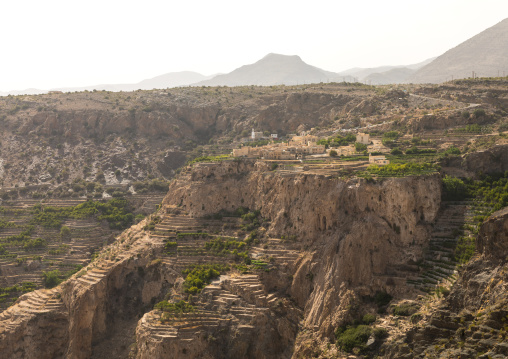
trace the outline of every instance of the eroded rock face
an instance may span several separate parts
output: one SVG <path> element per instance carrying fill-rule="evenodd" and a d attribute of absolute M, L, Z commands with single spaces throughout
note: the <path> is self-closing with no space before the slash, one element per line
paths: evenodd
<path fill-rule="evenodd" d="M 55 349 L 43 357 L 87 358 L 100 356 L 97 351 L 107 349 L 105 343 L 112 339 L 111 358 L 126 357 L 129 343 L 118 343 L 111 336 L 124 323 L 134 323 L 131 331 L 125 330 L 125 337 L 133 336 L 136 322 L 137 358 L 181 357 L 192 358 L 286 358 L 307 356 L 307 340 L 331 336 L 334 328 L 348 317 L 350 308 L 361 296 L 372 295 L 380 289 L 394 296 L 412 296 L 412 290 L 405 285 L 405 273 L 402 268 L 420 259 L 428 237 L 428 225 L 435 220 L 441 197 L 439 176 L 397 178 L 370 183 L 362 179 L 341 179 L 323 175 L 271 171 L 267 163 L 250 161 L 234 161 L 215 164 L 199 164 L 187 169 L 171 183 L 169 192 L 164 200 L 162 211 L 177 210 L 188 212 L 190 216 L 201 217 L 224 211 L 232 211 L 241 206 L 260 210 L 262 217 L 267 220 L 262 229 L 270 238 L 288 238 L 301 249 L 297 258 L 278 272 L 260 274 L 257 284 L 240 283 L 233 278 L 224 281 L 220 287 L 210 286 L 209 295 L 201 294 L 200 304 L 208 324 L 194 334 L 189 326 L 173 335 L 170 328 L 161 336 L 155 311 L 150 311 L 155 301 L 160 300 L 168 292 L 167 287 L 177 283 L 180 274 L 155 260 L 164 246 L 162 240 L 148 236 L 142 230 L 143 223 L 125 232 L 109 249 L 105 249 L 92 267 L 58 287 L 58 308 L 48 313 L 38 313 L 17 317 L 23 300 L 8 310 L 0 319 L 2 343 L 11 343 L 30 332 L 37 333 L 31 343 L 26 342 L 12 348 L 4 347 L 6 353 L 25 359 L 44 345 L 44 323 L 48 315 L 59 315 L 59 321 L 54 321 Z M 227 307 L 215 307 L 221 292 L 228 291 L 237 297 Z M 251 319 L 228 321 L 233 312 Z M 261 296 L 247 289 L 253 286 L 266 292 Z M 306 334 L 297 335 L 301 325 Z M 268 291 L 276 291 L 273 297 L 267 297 Z M 186 341 L 185 335 L 191 335 L 192 341 Z M 213 317 L 220 310 L 221 316 Z"/>
<path fill-rule="evenodd" d="M 160 299 L 161 294 L 166 292 L 168 284 L 175 281 L 176 273 L 152 261 L 156 254 L 162 247 L 162 242 L 153 244 L 147 236 L 138 235 L 139 226 L 127 231 L 93 263 L 72 278 L 51 291 L 41 290 L 29 293 L 19 298 L 16 304 L 0 314 L 0 358 L 64 358 L 83 359 L 92 357 L 92 345 L 108 340 L 123 320 L 134 318 L 134 323 L 141 317 L 145 307 Z M 110 352 L 117 352 L 118 357 L 125 357 L 118 348 L 111 348 Z M 131 334 L 126 340 L 128 348 L 134 334 L 134 327 Z"/>
<path fill-rule="evenodd" d="M 417 314 L 424 319 L 407 332 L 404 338 L 385 345 L 384 350 L 386 358 L 422 358 L 427 357 L 476 358 L 485 353 L 494 358 L 505 358 L 508 354 L 508 350 L 505 325 L 508 314 L 508 273 L 508 265 L 506 259 L 508 248 L 508 207 L 493 214 L 482 224 L 477 240 L 477 250 L 480 254 L 464 266 L 448 297 L 436 308 L 430 312 Z"/>
<path fill-rule="evenodd" d="M 304 174 L 282 174 L 268 171 L 266 163 L 241 161 L 216 164 L 200 164 L 171 183 L 168 195 L 163 204 L 178 206 L 196 216 L 210 215 L 222 211 L 232 211 L 239 206 L 260 210 L 263 217 L 271 220 L 266 232 L 273 236 L 294 236 L 308 248 L 295 272 L 289 292 L 291 296 L 305 311 L 305 324 L 328 336 L 339 320 L 343 294 L 352 288 L 363 295 L 371 295 L 378 290 L 385 290 L 396 296 L 408 291 L 404 276 L 398 276 L 397 268 L 416 261 L 422 257 L 422 250 L 428 238 L 428 224 L 433 222 L 440 205 L 440 181 L 438 176 L 390 179 L 377 183 L 368 183 L 363 180 L 344 180 L 327 176 Z"/>
<path fill-rule="evenodd" d="M 508 145 L 498 145 L 487 150 L 479 152 L 472 153 L 466 156 L 463 162 L 463 168 L 475 174 L 480 173 L 486 174 L 493 173 L 500 173 L 508 170 Z"/>

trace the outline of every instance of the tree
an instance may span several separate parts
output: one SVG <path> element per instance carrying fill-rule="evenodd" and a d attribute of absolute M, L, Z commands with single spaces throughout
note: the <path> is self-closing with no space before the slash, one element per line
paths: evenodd
<path fill-rule="evenodd" d="M 358 152 L 362 152 L 367 150 L 367 145 L 357 142 L 355 144 L 355 150 Z"/>
<path fill-rule="evenodd" d="M 401 155 L 404 153 L 397 147 L 396 147 L 392 149 L 390 153 L 393 155 Z"/>
<path fill-rule="evenodd" d="M 330 150 L 329 154 L 331 158 L 332 157 L 336 157 L 338 154 L 336 150 Z"/>

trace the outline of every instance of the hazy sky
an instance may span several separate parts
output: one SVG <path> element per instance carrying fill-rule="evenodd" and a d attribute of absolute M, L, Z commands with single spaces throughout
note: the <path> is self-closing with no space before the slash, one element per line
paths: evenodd
<path fill-rule="evenodd" d="M 270 52 L 300 56 L 305 62 L 329 71 L 341 71 L 353 67 L 369 67 L 417 63 L 440 54 L 489 27 L 508 17 L 508 0 L 502 0 L 347 0 L 315 0 L 311 1 L 259 0 L 255 1 L 223 0 L 166 0 L 162 1 L 96 0 L 81 1 L 61 0 L 2 0 L 0 16 L 0 91 L 19 90 L 31 87 L 45 89 L 60 87 L 93 85 L 104 83 L 132 83 L 169 72 L 191 70 L 207 75 L 220 72 L 229 72 L 242 65 L 255 62 Z"/>

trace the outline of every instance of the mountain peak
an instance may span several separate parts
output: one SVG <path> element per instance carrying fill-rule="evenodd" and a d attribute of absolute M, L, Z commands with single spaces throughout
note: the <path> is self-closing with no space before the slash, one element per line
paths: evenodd
<path fill-rule="evenodd" d="M 283 59 L 297 59 L 303 62 L 303 60 L 297 55 L 288 55 L 273 53 L 269 53 L 259 61 L 264 60 Z"/>
<path fill-rule="evenodd" d="M 196 85 L 215 86 L 234 86 L 253 85 L 266 86 L 283 84 L 288 85 L 294 85 L 298 84 L 326 82 L 338 75 L 310 65 L 306 63 L 297 55 L 285 55 L 273 53 L 269 53 L 261 59 L 254 63 L 240 67 L 228 74 L 217 76 L 210 80 L 200 82 Z"/>

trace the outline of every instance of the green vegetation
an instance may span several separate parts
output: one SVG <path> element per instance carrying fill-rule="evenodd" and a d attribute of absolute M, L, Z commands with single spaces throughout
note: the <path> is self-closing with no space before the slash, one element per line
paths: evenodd
<path fill-rule="evenodd" d="M 391 163 L 385 166 L 371 165 L 367 168 L 367 172 L 373 175 L 377 175 L 379 177 L 401 177 L 415 175 L 419 175 L 431 173 L 436 172 L 438 169 L 435 164 L 427 163 L 423 163 L 410 162 L 403 164 Z"/>
<path fill-rule="evenodd" d="M 200 292 L 205 286 L 211 282 L 211 280 L 217 277 L 222 273 L 230 270 L 229 265 L 221 264 L 206 264 L 202 265 L 196 265 L 184 270 L 182 273 L 185 277 L 184 288 L 186 293 L 192 294 L 196 294 Z"/>
<path fill-rule="evenodd" d="M 350 144 L 355 142 L 356 140 L 356 135 L 351 133 L 344 136 L 343 137 L 340 133 L 334 137 L 330 137 L 327 139 L 322 139 L 318 140 L 317 144 L 320 145 L 325 145 L 325 148 L 334 147 L 348 146 Z"/>
<path fill-rule="evenodd" d="M 392 155 L 401 155 L 403 154 L 402 150 L 401 150 L 397 147 L 396 147 L 394 148 L 390 151 L 391 156 Z"/>
<path fill-rule="evenodd" d="M 138 193 L 157 192 L 167 192 L 169 186 L 169 182 L 163 179 L 152 179 L 150 180 L 142 181 L 138 181 L 133 183 L 134 190 Z"/>
<path fill-rule="evenodd" d="M 25 251 L 29 251 L 35 249 L 45 248 L 47 247 L 47 243 L 45 239 L 39 238 L 35 238 L 37 239 L 29 239 L 24 242 L 23 248 Z"/>
<path fill-rule="evenodd" d="M 253 147 L 263 146 L 267 145 L 272 141 L 268 140 L 259 140 L 257 141 L 246 142 L 242 145 L 246 146 Z M 280 142 L 279 140 L 278 142 Z"/>
<path fill-rule="evenodd" d="M 182 239 L 187 237 L 202 238 L 206 238 L 210 237 L 210 234 L 203 232 L 196 232 L 194 233 L 188 232 L 177 233 L 177 238 Z"/>
<path fill-rule="evenodd" d="M 43 278 L 43 283 L 46 288 L 52 288 L 56 286 L 62 282 L 62 279 L 60 278 L 62 275 L 58 269 L 57 270 L 49 271 L 44 271 L 42 272 Z"/>
<path fill-rule="evenodd" d="M 406 150 L 406 155 L 410 155 L 427 154 L 435 154 L 437 151 L 433 149 L 420 149 L 415 146 L 412 147 Z"/>
<path fill-rule="evenodd" d="M 154 309 L 158 309 L 165 312 L 174 313 L 186 313 L 193 312 L 197 309 L 194 306 L 183 300 L 181 300 L 175 303 L 171 303 L 166 300 L 165 300 L 155 304 Z"/>
<path fill-rule="evenodd" d="M 393 147 L 397 144 L 396 143 L 397 140 L 400 136 L 399 132 L 395 131 L 388 131 L 383 134 L 382 140 L 382 144 L 387 147 Z"/>
<path fill-rule="evenodd" d="M 358 143 L 360 142 L 355 142 L 355 148 L 356 152 L 362 152 L 367 150 L 367 146 L 366 144 Z"/>
<path fill-rule="evenodd" d="M 245 249 L 246 245 L 246 242 L 236 240 L 236 238 L 224 237 L 218 237 L 214 238 L 211 240 L 205 243 L 205 249 L 209 251 L 213 252 L 217 254 L 223 254 L 232 253 L 239 250 Z"/>
<path fill-rule="evenodd" d="M 169 241 L 171 242 L 166 242 L 164 246 L 164 249 L 167 251 L 173 249 L 177 247 L 177 242 L 175 242 Z"/>
<path fill-rule="evenodd" d="M 59 207 L 43 206 L 40 204 L 35 205 L 32 210 L 33 217 L 30 223 L 33 225 L 39 225 L 46 228 L 61 228 L 64 220 L 69 218 L 76 219 L 80 219 L 90 217 L 96 215 L 99 220 L 105 220 L 109 222 L 110 228 L 115 229 L 124 229 L 130 226 L 133 222 L 134 216 L 131 212 L 130 205 L 126 199 L 122 198 L 114 198 L 106 202 L 88 201 L 73 207 Z"/>
<path fill-rule="evenodd" d="M 367 349 L 366 344 L 372 332 L 372 328 L 366 325 L 357 325 L 359 326 L 342 327 L 338 327 L 335 332 L 336 340 L 336 345 L 346 352 L 352 352 L 354 348 L 358 348 L 359 352 L 363 352 Z"/>
<path fill-rule="evenodd" d="M 383 307 L 389 304 L 393 297 L 389 294 L 387 292 L 377 291 L 374 297 L 374 301 L 378 307 L 379 308 Z"/>
<path fill-rule="evenodd" d="M 397 316 L 410 316 L 417 312 L 419 308 L 418 304 L 412 303 L 405 303 L 398 306 L 394 306 L 393 310 L 393 314 Z"/>
<path fill-rule="evenodd" d="M 473 237 L 461 236 L 458 241 L 454 251 L 454 260 L 462 264 L 466 263 L 471 259 L 475 252 L 476 248 L 475 242 L 475 238 Z"/>
<path fill-rule="evenodd" d="M 454 133 L 472 134 L 483 133 L 489 133 L 491 129 L 487 126 L 483 126 L 476 124 L 470 124 L 472 125 L 467 125 L 464 127 L 458 128 L 453 130 Z"/>
<path fill-rule="evenodd" d="M 362 322 L 367 325 L 374 323 L 376 320 L 376 315 L 372 314 L 365 314 L 362 319 Z"/>
<path fill-rule="evenodd" d="M 0 287 L 0 303 L 4 303 L 8 300 L 15 301 L 17 297 L 23 293 L 34 291 L 36 289 L 36 285 L 32 282 L 22 282 L 21 284 L 17 284 L 13 286 L 9 287 Z"/>
<path fill-rule="evenodd" d="M 172 317 L 180 315 L 184 313 L 192 313 L 196 311 L 196 308 L 191 304 L 183 300 L 181 300 L 175 303 L 171 303 L 166 300 L 157 303 L 154 307 L 154 309 L 158 309 L 163 311 L 160 320 L 161 323 L 164 323 L 170 320 Z"/>
<path fill-rule="evenodd" d="M 205 156 L 197 157 L 187 163 L 186 165 L 190 165 L 201 162 L 220 162 L 226 160 L 232 159 L 233 158 L 229 155 L 219 155 L 215 156 Z"/>
<path fill-rule="evenodd" d="M 9 228 L 16 227 L 15 223 L 6 221 L 2 219 L 0 219 L 0 229 L 7 228 Z"/>
<path fill-rule="evenodd" d="M 241 214 L 242 222 L 241 229 L 245 231 L 251 231 L 260 226 L 260 213 L 259 209 L 254 211 L 250 211 L 242 215 Z"/>
<path fill-rule="evenodd" d="M 442 196 L 444 200 L 462 200 L 469 196 L 468 189 L 465 183 L 461 179 L 449 176 L 445 176 L 442 181 L 443 185 L 443 191 Z"/>
<path fill-rule="evenodd" d="M 493 212 L 499 210 L 504 207 L 508 206 L 508 170 L 504 173 L 494 174 L 481 176 L 479 180 L 466 179 L 464 180 L 448 176 L 443 179 L 443 198 L 446 200 L 463 200 L 469 198 L 475 198 L 487 206 L 492 208 L 490 212 L 483 215 L 488 216 Z M 478 220 L 483 220 L 483 218 L 477 217 Z"/>
<path fill-rule="evenodd" d="M 461 153 L 460 149 L 454 146 L 451 146 L 443 152 L 443 154 L 456 155 L 460 155 Z"/>

